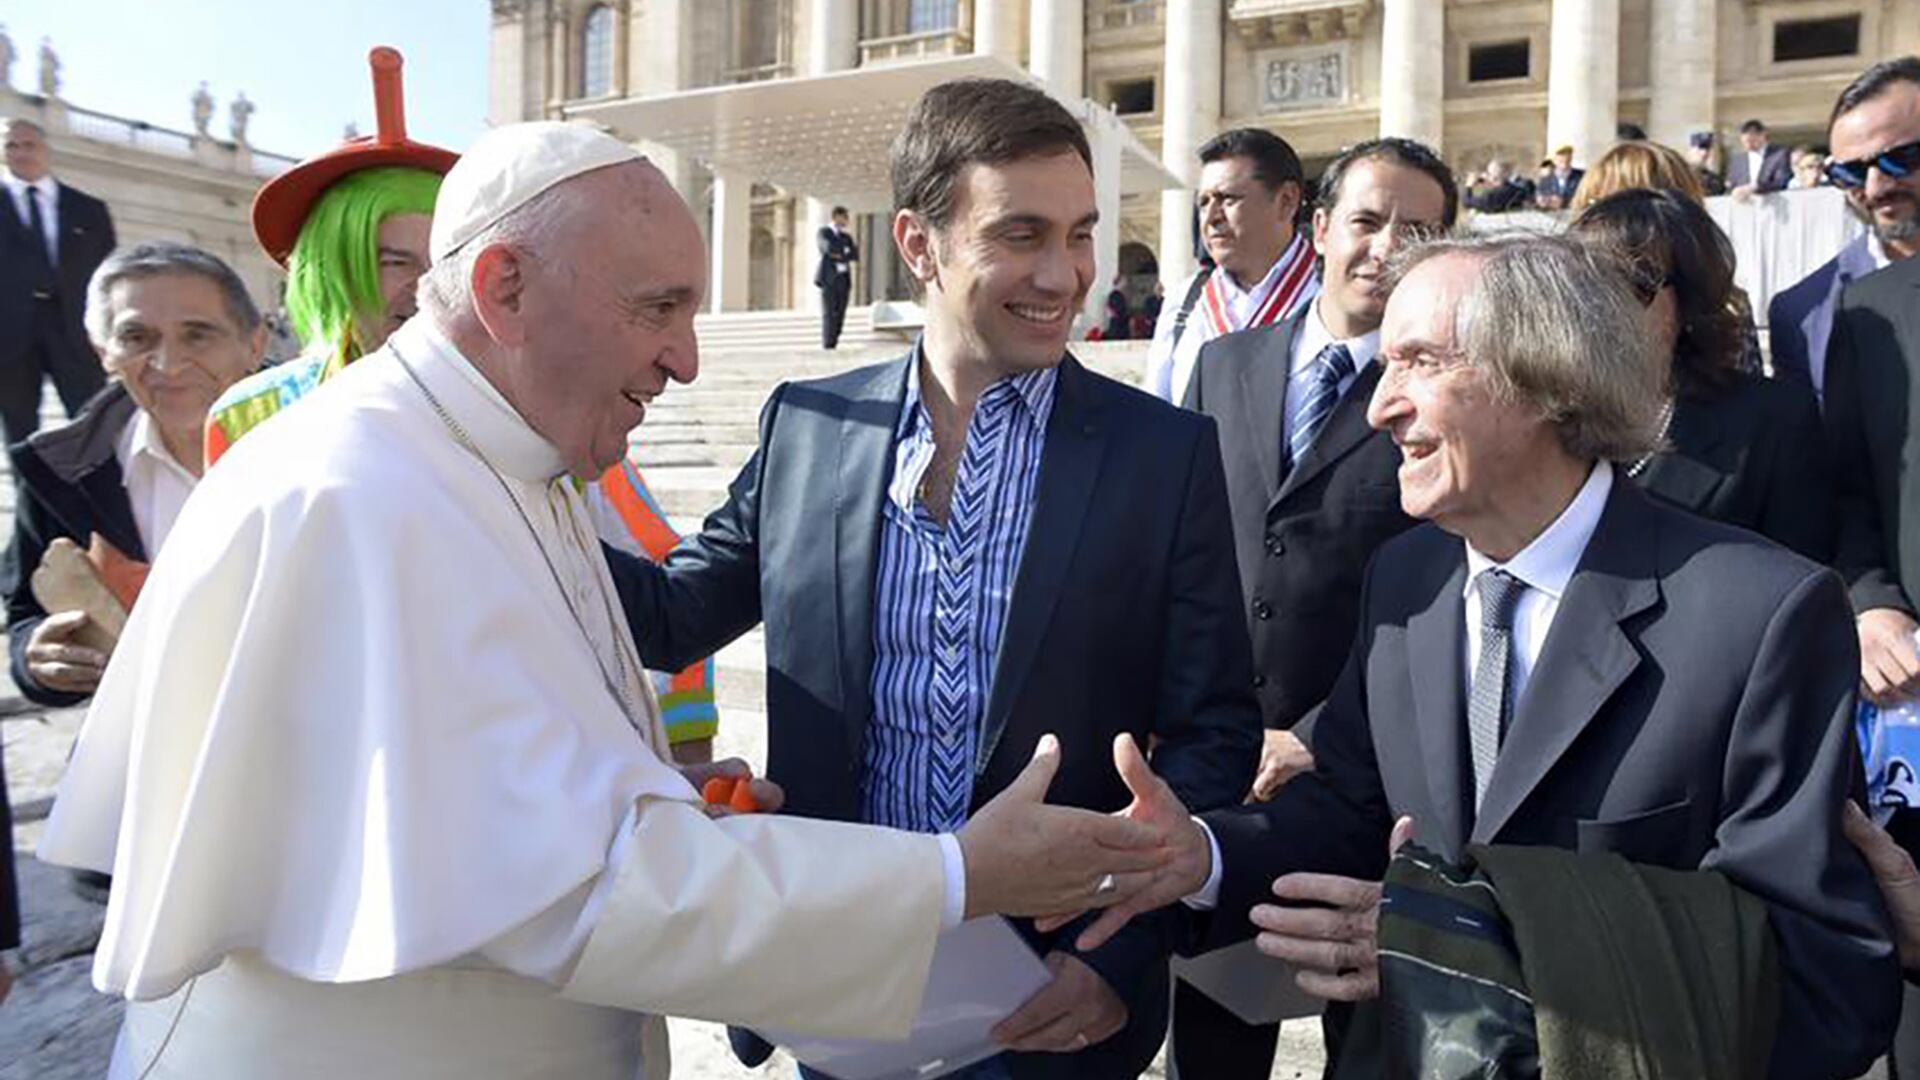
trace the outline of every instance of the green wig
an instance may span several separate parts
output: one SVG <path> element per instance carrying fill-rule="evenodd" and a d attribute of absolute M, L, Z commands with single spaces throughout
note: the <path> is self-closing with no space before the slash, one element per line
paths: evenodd
<path fill-rule="evenodd" d="M 440 174 L 411 167 L 378 167 L 355 171 L 328 187 L 315 202 L 302 227 L 288 264 L 286 308 L 304 349 L 325 348 L 331 367 L 350 362 L 362 351 L 355 334 L 357 317 L 380 320 L 386 308 L 379 289 L 378 227 L 395 214 L 431 214 L 442 178 Z"/>

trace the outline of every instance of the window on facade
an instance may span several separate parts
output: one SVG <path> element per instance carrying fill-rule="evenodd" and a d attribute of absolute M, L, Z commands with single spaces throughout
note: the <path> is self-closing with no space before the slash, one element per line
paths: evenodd
<path fill-rule="evenodd" d="M 590 98 L 604 96 L 612 91 L 612 78 L 614 15 L 610 6 L 602 4 L 591 9 L 584 22 L 582 42 L 582 96 Z"/>
<path fill-rule="evenodd" d="M 1773 58 L 1776 62 L 1854 56 L 1860 53 L 1861 17 L 1857 14 L 1843 16 L 1803 20 L 1783 21 L 1775 24 L 1773 38 Z"/>
<path fill-rule="evenodd" d="M 958 15 L 958 0 L 910 0 L 907 12 L 907 33 L 921 33 L 951 30 L 956 27 Z"/>
<path fill-rule="evenodd" d="M 1474 45 L 1470 47 L 1468 59 L 1468 82 L 1482 82 L 1528 78 L 1530 74 L 1530 40 L 1518 40 Z"/>
<path fill-rule="evenodd" d="M 1108 103 L 1116 113 L 1123 115 L 1151 114 L 1155 107 L 1155 80 L 1151 78 L 1115 81 L 1108 85 L 1106 97 Z"/>

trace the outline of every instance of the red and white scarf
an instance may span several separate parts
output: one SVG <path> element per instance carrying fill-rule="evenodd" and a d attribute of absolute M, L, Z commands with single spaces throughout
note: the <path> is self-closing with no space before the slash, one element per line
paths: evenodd
<path fill-rule="evenodd" d="M 1297 233 L 1262 283 L 1270 290 L 1265 298 L 1256 304 L 1252 315 L 1244 325 L 1234 325 L 1230 315 L 1230 309 L 1222 284 L 1222 272 L 1217 270 L 1209 278 L 1203 290 L 1202 305 L 1211 329 L 1210 338 L 1235 331 L 1265 326 L 1290 316 L 1312 299 L 1313 292 L 1315 254 L 1304 234 Z"/>

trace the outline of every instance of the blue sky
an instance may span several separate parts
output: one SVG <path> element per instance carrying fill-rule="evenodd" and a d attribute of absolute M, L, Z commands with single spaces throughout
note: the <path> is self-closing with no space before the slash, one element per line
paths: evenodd
<path fill-rule="evenodd" d="M 303 157 L 335 145 L 349 120 L 369 135 L 375 126 L 366 54 L 374 44 L 392 45 L 404 54 L 409 135 L 461 150 L 486 127 L 489 7 L 483 0 L 0 0 L 0 22 L 14 43 L 13 86 L 26 91 L 37 89 L 40 39 L 49 36 L 61 61 L 62 97 L 78 106 L 180 130 L 192 130 L 191 97 L 200 81 L 206 80 L 218 106 L 210 131 L 225 138 L 228 103 L 241 91 L 255 104 L 249 139 L 259 149 Z"/>

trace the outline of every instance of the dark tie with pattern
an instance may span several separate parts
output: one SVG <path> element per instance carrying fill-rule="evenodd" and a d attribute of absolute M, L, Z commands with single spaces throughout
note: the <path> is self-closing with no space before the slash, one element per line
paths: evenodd
<path fill-rule="evenodd" d="M 1481 599 L 1481 642 L 1468 702 L 1468 723 L 1474 783 L 1474 808 L 1478 810 L 1493 771 L 1512 705 L 1509 685 L 1512 626 L 1515 611 L 1528 586 L 1503 570 L 1488 570 L 1481 574 L 1478 585 Z"/>
<path fill-rule="evenodd" d="M 1290 417 L 1287 451 L 1289 464 L 1297 464 L 1311 446 L 1318 433 L 1323 429 L 1339 399 L 1339 385 L 1355 371 L 1354 361 L 1346 345 L 1335 341 L 1321 349 L 1304 374 L 1306 390 L 1297 401 Z"/>
<path fill-rule="evenodd" d="M 49 265 L 53 265 L 55 261 L 54 254 L 47 240 L 44 215 L 40 205 L 41 193 L 38 188 L 30 185 L 26 189 L 29 212 L 29 226 L 38 249 L 45 253 Z"/>

